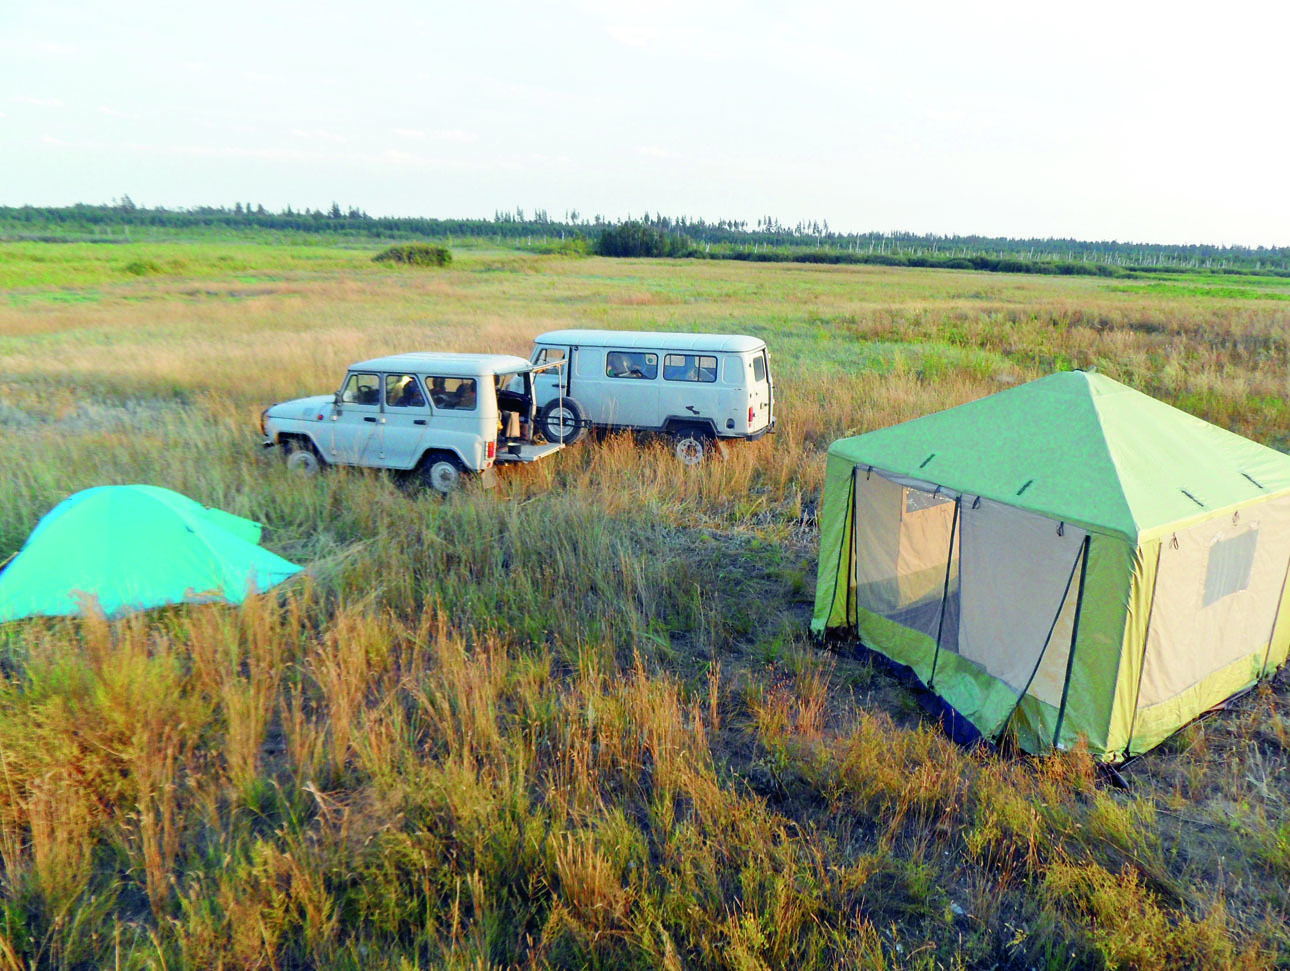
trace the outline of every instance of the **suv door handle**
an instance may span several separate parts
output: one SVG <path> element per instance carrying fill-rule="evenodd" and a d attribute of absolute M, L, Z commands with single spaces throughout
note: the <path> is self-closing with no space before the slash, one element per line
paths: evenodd
<path fill-rule="evenodd" d="M 426 419 L 414 419 L 413 422 L 414 425 L 419 425 L 423 426 L 427 424 Z"/>
<path fill-rule="evenodd" d="M 372 416 L 365 416 L 363 420 L 367 422 L 375 423 L 377 421 L 376 417 Z"/>

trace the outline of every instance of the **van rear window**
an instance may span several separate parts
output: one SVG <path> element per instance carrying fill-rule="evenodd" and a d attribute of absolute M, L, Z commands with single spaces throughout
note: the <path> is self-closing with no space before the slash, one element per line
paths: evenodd
<path fill-rule="evenodd" d="M 718 365 L 716 356 L 675 354 L 669 354 L 664 357 L 663 377 L 668 381 L 685 381 L 711 383 L 717 381 Z"/>
<path fill-rule="evenodd" d="M 761 383 L 766 381 L 767 377 L 767 370 L 765 357 L 764 353 L 756 356 L 753 360 L 753 365 L 754 381 Z"/>

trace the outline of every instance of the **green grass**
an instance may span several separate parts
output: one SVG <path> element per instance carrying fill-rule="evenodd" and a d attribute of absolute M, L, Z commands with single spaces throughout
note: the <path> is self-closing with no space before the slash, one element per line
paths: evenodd
<path fill-rule="evenodd" d="M 1136 294 L 1143 293 L 1160 296 L 1233 300 L 1257 299 L 1262 300 L 1290 300 L 1290 287 L 1283 281 L 1259 280 L 1248 286 L 1233 286 L 1230 281 L 1224 281 L 1226 285 L 1202 285 L 1195 283 L 1158 282 L 1135 286 L 1123 286 L 1115 288 L 1115 292 Z M 1273 291 L 1272 286 L 1279 287 Z"/>
<path fill-rule="evenodd" d="M 266 545 L 309 567 L 307 578 L 243 608 L 172 608 L 124 621 L 28 621 L 0 628 L 0 967 L 1049 968 L 1258 968 L 1290 963 L 1284 807 L 1290 792 L 1290 701 L 1284 681 L 1264 688 L 1130 767 L 1131 793 L 1106 788 L 1083 752 L 1032 763 L 959 750 L 922 718 L 916 699 L 883 672 L 808 641 L 824 452 L 832 439 L 959 403 L 1060 366 L 1090 366 L 1272 445 L 1286 435 L 1287 312 L 1278 302 L 1123 289 L 1118 281 L 864 267 L 618 260 L 466 247 L 434 274 L 372 264 L 372 249 L 205 242 L 125 245 L 8 244 L 0 252 L 0 558 L 17 548 L 42 514 L 72 491 L 107 482 L 153 482 L 267 524 Z M 349 361 L 408 348 L 523 352 L 544 329 L 594 327 L 755 333 L 770 342 L 781 430 L 703 469 L 680 469 L 666 449 L 619 437 L 583 445 L 446 502 L 383 474 L 338 470 L 301 482 L 259 449 L 255 420 L 266 402 L 332 389 Z"/>

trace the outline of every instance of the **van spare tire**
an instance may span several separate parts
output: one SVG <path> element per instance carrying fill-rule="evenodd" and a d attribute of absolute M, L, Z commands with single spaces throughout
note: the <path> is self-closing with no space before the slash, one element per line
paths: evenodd
<path fill-rule="evenodd" d="M 538 419 L 540 432 L 549 443 L 562 442 L 567 445 L 577 444 L 586 434 L 586 425 L 584 409 L 574 398 L 563 396 L 554 399 L 542 408 Z"/>

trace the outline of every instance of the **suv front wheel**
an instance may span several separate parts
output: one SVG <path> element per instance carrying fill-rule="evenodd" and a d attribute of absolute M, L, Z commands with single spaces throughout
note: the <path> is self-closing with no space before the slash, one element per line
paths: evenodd
<path fill-rule="evenodd" d="M 285 440 L 282 445 L 286 467 L 290 471 L 298 475 L 309 477 L 316 475 L 321 469 L 323 463 L 314 446 L 308 441 L 293 438 Z"/>

